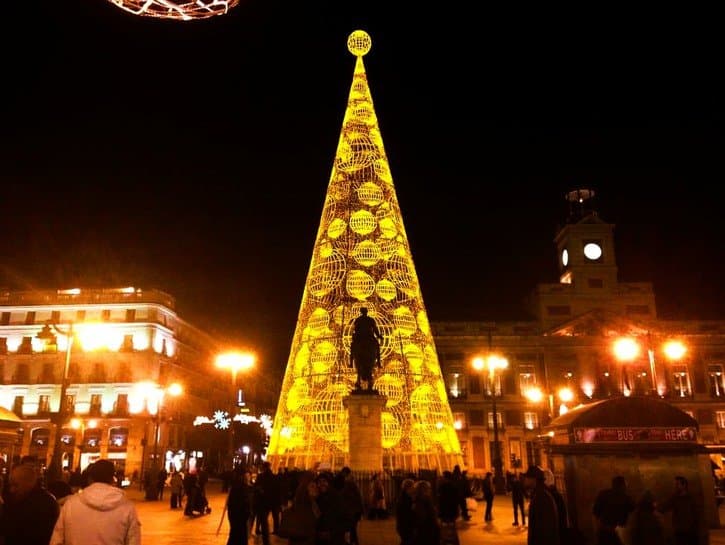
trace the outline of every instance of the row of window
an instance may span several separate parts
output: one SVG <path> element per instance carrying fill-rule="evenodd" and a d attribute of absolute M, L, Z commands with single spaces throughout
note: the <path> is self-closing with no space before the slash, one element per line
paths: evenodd
<path fill-rule="evenodd" d="M 36 377 L 31 377 L 30 370 L 30 364 L 26 363 L 16 364 L 14 373 L 11 378 L 11 382 L 17 384 L 27 384 L 31 383 L 46 384 L 56 383 L 60 381 L 60 373 L 56 373 L 57 364 L 53 363 L 44 363 L 40 374 Z M 88 382 L 95 383 L 101 383 L 109 381 L 111 377 L 113 382 L 130 382 L 132 379 L 132 374 L 130 370 L 127 366 L 123 365 L 115 369 L 112 377 L 106 365 L 102 363 L 96 362 L 87 376 Z M 81 377 L 79 365 L 75 362 L 71 362 L 68 372 L 68 377 L 71 382 L 79 382 Z M 0 378 L 2 375 L 2 366 L 0 366 Z"/>
<path fill-rule="evenodd" d="M 32 325 L 36 324 L 36 311 L 27 311 L 23 320 L 24 325 Z M 9 325 L 14 322 L 12 320 L 12 313 L 7 311 L 0 313 L 0 325 Z M 51 312 L 50 316 L 47 320 L 43 320 L 38 323 L 45 323 L 49 321 L 53 323 L 61 323 L 61 312 L 56 310 Z M 134 322 L 136 319 L 136 309 L 125 309 L 125 322 Z M 82 322 L 86 320 L 87 314 L 86 310 L 81 309 L 76 311 L 75 317 L 73 321 L 78 322 Z M 106 322 L 111 320 L 112 312 L 109 308 L 101 311 L 100 320 Z"/>
<path fill-rule="evenodd" d="M 495 375 L 492 381 L 490 376 L 481 376 L 476 374 L 448 373 L 445 378 L 450 398 L 457 399 L 465 398 L 469 394 L 474 395 L 483 394 L 489 396 L 494 395 L 499 396 L 504 394 L 504 382 L 500 374 Z M 693 393 L 693 387 L 688 365 L 670 365 L 667 379 L 672 395 L 679 397 L 691 397 Z M 651 387 L 651 379 L 648 372 L 639 368 L 632 367 L 621 370 L 621 376 L 624 389 L 630 392 L 647 392 Z M 713 397 L 725 397 L 725 370 L 723 364 L 710 364 L 707 368 L 709 393 Z M 537 377 L 535 365 L 518 365 L 518 384 L 519 389 L 517 393 L 524 395 L 528 391 L 537 386 Z M 607 371 L 600 379 L 600 388 L 618 390 L 613 384 L 614 380 Z M 566 383 L 574 383 L 574 372 L 566 372 L 563 377 Z M 592 395 L 595 385 L 591 384 L 591 392 L 585 392 L 588 397 Z M 512 383 L 508 385 L 515 387 Z"/>
<path fill-rule="evenodd" d="M 113 414 L 122 415 L 128 414 L 128 394 L 118 394 L 113 407 Z M 100 416 L 102 408 L 102 394 L 91 394 L 90 399 L 89 415 Z M 51 410 L 50 403 L 50 395 L 38 395 L 37 415 L 45 415 L 49 414 Z M 12 409 L 15 414 L 22 416 L 24 413 L 25 396 L 15 396 Z M 66 396 L 66 412 L 70 414 L 75 413 L 76 397 L 73 393 Z"/>
<path fill-rule="evenodd" d="M 496 412 L 497 427 L 503 429 L 505 425 L 514 426 L 519 426 L 532 431 L 540 426 L 539 413 L 528 411 L 511 411 L 505 411 L 506 419 L 504 421 L 504 413 L 500 412 Z M 460 430 L 472 426 L 486 426 L 492 430 L 494 426 L 494 413 L 489 411 L 479 410 L 469 410 L 467 418 L 465 412 L 453 412 L 455 428 Z M 713 411 L 701 410 L 697 415 L 691 410 L 684 411 L 697 420 L 702 424 L 716 424 L 718 428 L 725 429 L 725 411 Z"/>

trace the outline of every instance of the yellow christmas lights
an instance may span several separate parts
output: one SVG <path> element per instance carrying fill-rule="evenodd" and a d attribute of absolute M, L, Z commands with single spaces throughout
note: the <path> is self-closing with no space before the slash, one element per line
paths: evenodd
<path fill-rule="evenodd" d="M 225 14 L 232 8 L 238 4 L 240 0 L 188 0 L 182 1 L 160 0 L 108 0 L 113 4 L 122 9 L 135 15 L 187 21 L 197 19 L 202 19 Z"/>
<path fill-rule="evenodd" d="M 348 37 L 348 49 L 356 58 L 353 80 L 300 310 L 267 457 L 276 466 L 309 468 L 323 462 L 337 469 L 348 462 L 348 417 L 342 401 L 351 392 L 357 375 L 349 363 L 352 323 L 364 305 L 384 336 L 380 346 L 382 368 L 376 371 L 374 386 L 386 399 L 381 432 L 386 467 L 408 469 L 428 468 L 447 469 L 463 462 L 433 340 L 366 77 L 362 57 L 371 50 L 370 36 L 363 31 L 355 31 Z"/>

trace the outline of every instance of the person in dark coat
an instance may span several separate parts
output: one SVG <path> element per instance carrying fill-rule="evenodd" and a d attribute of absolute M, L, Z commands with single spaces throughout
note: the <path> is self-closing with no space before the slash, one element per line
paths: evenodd
<path fill-rule="evenodd" d="M 31 464 L 21 464 L 13 468 L 10 474 L 8 493 L 4 499 L 2 533 L 5 545 L 48 545 L 60 511 L 58 503 L 51 493 L 41 487 L 37 469 Z"/>
<path fill-rule="evenodd" d="M 441 478 L 438 483 L 438 514 L 442 522 L 449 523 L 455 522 L 458 517 L 459 510 L 458 491 L 453 480 L 453 474 L 449 471 L 444 471 Z"/>
<path fill-rule="evenodd" d="M 467 522 L 471 518 L 468 512 L 467 499 L 470 495 L 470 487 L 466 473 L 461 471 L 460 465 L 455 465 L 452 474 L 452 478 L 457 490 L 459 507 L 462 518 Z"/>
<path fill-rule="evenodd" d="M 493 520 L 492 515 L 492 509 L 494 498 L 494 491 L 492 477 L 492 472 L 487 472 L 482 482 L 483 494 L 486 505 L 484 520 L 486 522 L 490 522 Z"/>
<path fill-rule="evenodd" d="M 235 471 L 230 474 L 232 475 L 226 502 L 227 517 L 229 522 L 230 528 L 227 545 L 246 545 L 248 541 L 248 528 L 247 524 L 251 513 L 251 487 L 245 482 L 244 477 L 240 472 Z"/>
<path fill-rule="evenodd" d="M 270 462 L 264 462 L 262 466 L 262 470 L 257 477 L 254 486 L 254 494 L 253 507 L 256 519 L 257 531 L 258 535 L 261 531 L 263 545 L 269 545 L 269 516 L 273 509 L 279 506 L 280 500 L 280 494 L 279 483 L 271 468 Z"/>
<path fill-rule="evenodd" d="M 414 522 L 413 544 L 418 545 L 440 545 L 441 539 L 441 531 L 435 508 L 433 501 L 432 487 L 428 481 L 422 480 L 415 483 L 413 504 Z"/>
<path fill-rule="evenodd" d="M 530 490 L 531 497 L 529 505 L 529 524 L 527 540 L 527 545 L 560 545 L 559 520 L 556 504 L 545 483 L 544 471 L 539 466 L 530 466 L 524 475 L 525 483 L 525 488 Z"/>
<path fill-rule="evenodd" d="M 674 533 L 675 545 L 697 545 L 699 541 L 700 509 L 697 505 L 694 498 L 690 493 L 687 478 L 678 475 L 675 479 L 675 490 L 674 494 L 660 505 L 659 511 L 663 513 L 670 511 L 672 512 L 672 526 Z"/>
<path fill-rule="evenodd" d="M 597 540 L 597 545 L 621 545 L 621 541 L 616 532 L 617 527 L 625 527 L 630 514 L 634 509 L 635 505 L 633 500 L 627 492 L 626 482 L 623 476 L 614 476 L 611 488 L 602 490 L 597 494 L 592 511 L 598 526 L 596 530 Z"/>
<path fill-rule="evenodd" d="M 524 506 L 525 496 L 525 492 L 523 483 L 520 477 L 514 473 L 510 480 L 512 502 L 514 519 L 513 526 L 519 526 L 518 517 L 519 511 L 521 516 L 521 525 L 526 526 L 526 519 Z"/>
<path fill-rule="evenodd" d="M 344 514 L 347 525 L 346 531 L 349 535 L 349 545 L 359 545 L 357 527 L 362 515 L 364 509 L 361 492 L 352 475 L 351 469 L 345 465 L 341 470 L 335 479 L 334 484 L 340 495 L 342 502 Z"/>
<path fill-rule="evenodd" d="M 318 495 L 316 499 L 320 512 L 319 518 L 317 522 L 317 545 L 344 545 L 345 541 L 345 533 L 348 527 L 345 517 L 342 499 L 339 493 L 332 485 L 333 477 L 327 473 L 322 473 L 317 476 L 316 481 L 318 489 Z"/>
<path fill-rule="evenodd" d="M 402 481 L 400 495 L 397 501 L 395 513 L 396 525 L 396 530 L 401 540 L 400 545 L 413 545 L 413 538 L 415 521 L 415 517 L 413 509 L 413 498 L 415 482 L 411 479 L 406 479 Z"/>

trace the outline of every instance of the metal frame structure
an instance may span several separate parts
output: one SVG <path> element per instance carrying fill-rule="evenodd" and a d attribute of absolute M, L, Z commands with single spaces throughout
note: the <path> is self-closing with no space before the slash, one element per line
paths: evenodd
<path fill-rule="evenodd" d="M 350 364 L 351 327 L 361 307 L 366 307 L 382 332 L 381 365 L 374 378 L 374 388 L 387 398 L 382 415 L 382 441 L 385 466 L 392 469 L 449 469 L 463 460 L 432 335 L 367 80 L 362 58 L 371 48 L 371 39 L 365 31 L 355 31 L 348 37 L 348 49 L 357 59 L 344 120 L 313 252 L 267 456 L 275 468 L 283 466 L 309 468 L 321 463 L 337 469 L 348 462 L 348 423 L 343 401 L 356 382 L 356 372 Z"/>

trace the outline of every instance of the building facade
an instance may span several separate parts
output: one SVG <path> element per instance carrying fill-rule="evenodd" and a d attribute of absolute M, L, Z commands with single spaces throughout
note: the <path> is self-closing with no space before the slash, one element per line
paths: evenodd
<path fill-rule="evenodd" d="M 229 379 L 223 370 L 214 368 L 214 359 L 222 347 L 219 341 L 176 315 L 174 298 L 162 291 L 131 288 L 114 289 L 80 289 L 49 291 L 0 291 L 0 405 L 20 418 L 17 442 L 2 445 L 2 458 L 7 464 L 13 458 L 30 456 L 47 465 L 56 444 L 62 450 L 63 467 L 83 469 L 99 457 L 113 459 L 119 469 L 130 475 L 137 470 L 140 474 L 155 461 L 184 468 L 198 463 L 205 453 L 189 443 L 193 424 L 199 415 L 213 415 L 218 409 L 230 406 L 231 391 Z M 256 412 L 254 393 L 246 391 L 247 407 Z M 177 385 L 181 385 L 182 395 L 172 396 Z M 59 414 L 62 394 L 64 398 L 63 414 Z"/>
<path fill-rule="evenodd" d="M 682 321 L 658 319 L 653 288 L 650 283 L 625 283 L 618 280 L 613 225 L 603 221 L 592 207 L 592 190 L 578 190 L 566 195 L 570 203 L 570 217 L 554 238 L 559 264 L 559 283 L 538 285 L 530 299 L 533 320 L 516 322 L 449 322 L 432 324 L 456 427 L 469 474 L 480 474 L 493 468 L 496 434 L 505 470 L 513 471 L 541 462 L 540 431 L 549 420 L 578 405 L 613 396 L 654 395 L 666 400 L 698 419 L 701 439 L 712 451 L 714 461 L 721 466 L 720 444 L 725 442 L 725 321 Z M 485 358 L 492 353 L 506 359 L 506 368 L 475 370 L 474 358 Z M 495 395 L 496 415 L 492 412 Z"/>

